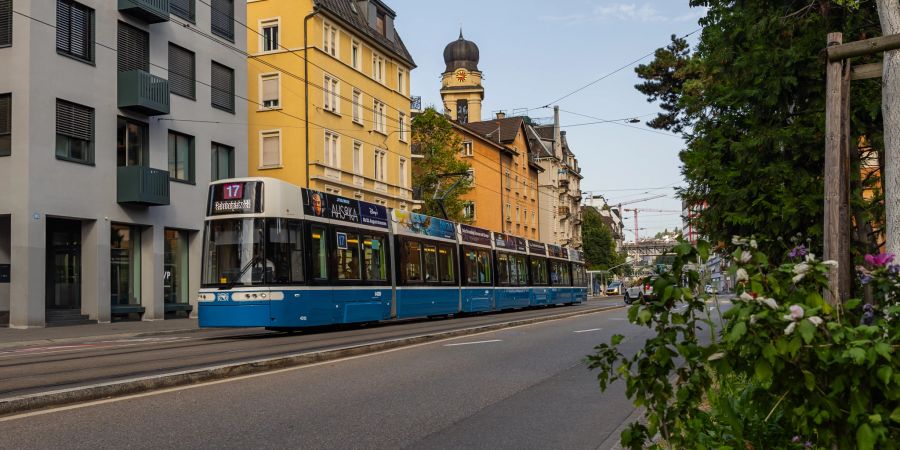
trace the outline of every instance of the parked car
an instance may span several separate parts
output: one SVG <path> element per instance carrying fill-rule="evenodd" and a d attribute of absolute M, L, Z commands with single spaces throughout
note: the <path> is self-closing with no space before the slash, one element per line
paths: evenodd
<path fill-rule="evenodd" d="M 647 279 L 638 280 L 635 284 L 624 290 L 624 300 L 626 304 L 630 304 L 636 301 L 642 302 L 653 298 L 653 284 L 658 277 L 654 276 Z"/>
<path fill-rule="evenodd" d="M 606 295 L 621 295 L 623 287 L 621 281 L 613 281 L 608 284 L 606 291 Z"/>
<path fill-rule="evenodd" d="M 705 293 L 708 294 L 717 294 L 717 290 L 713 285 L 709 284 L 708 283 L 705 287 Z"/>

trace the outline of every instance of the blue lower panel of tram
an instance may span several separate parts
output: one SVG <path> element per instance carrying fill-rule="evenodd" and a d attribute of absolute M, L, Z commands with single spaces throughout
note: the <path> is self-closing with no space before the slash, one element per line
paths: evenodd
<path fill-rule="evenodd" d="M 530 297 L 530 306 L 538 306 L 550 304 L 551 289 L 552 288 L 538 286 L 531 288 Z"/>
<path fill-rule="evenodd" d="M 495 309 L 499 310 L 524 308 L 530 306 L 531 300 L 530 288 L 504 288 L 500 287 L 495 289 L 495 296 L 496 298 Z"/>
<path fill-rule="evenodd" d="M 250 302 L 217 301 L 215 302 L 200 302 L 198 306 L 199 327 L 262 327 L 269 326 L 272 322 L 269 301 Z"/>
<path fill-rule="evenodd" d="M 447 288 L 398 288 L 396 294 L 397 300 L 397 318 L 424 317 L 437 315 L 454 314 L 459 313 L 459 299 L 460 291 L 458 287 L 451 287 Z"/>
<path fill-rule="evenodd" d="M 491 287 L 469 287 L 461 289 L 462 305 L 461 310 L 466 313 L 483 312 L 494 310 L 494 301 L 495 289 Z"/>
<path fill-rule="evenodd" d="M 582 303 L 586 301 L 587 299 L 587 290 L 588 289 L 579 287 L 580 288 L 575 288 L 573 301 L 578 303 Z"/>
<path fill-rule="evenodd" d="M 285 301 L 272 303 L 272 321 L 269 327 L 293 327 L 316 326 L 343 323 L 369 322 L 382 320 L 390 317 L 391 288 L 343 288 L 333 289 L 327 288 L 284 292 Z"/>

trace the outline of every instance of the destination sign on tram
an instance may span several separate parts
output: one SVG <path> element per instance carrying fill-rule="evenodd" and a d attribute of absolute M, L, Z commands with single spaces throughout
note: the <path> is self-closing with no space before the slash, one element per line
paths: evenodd
<path fill-rule="evenodd" d="M 210 185 L 209 201 L 208 204 L 208 215 L 213 216 L 220 215 L 262 213 L 262 204 L 261 197 L 263 183 L 256 181 L 243 181 L 241 182 L 232 182 Z"/>

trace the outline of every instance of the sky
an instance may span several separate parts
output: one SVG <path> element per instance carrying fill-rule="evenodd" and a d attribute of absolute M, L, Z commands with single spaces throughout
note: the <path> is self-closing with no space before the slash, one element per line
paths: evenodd
<path fill-rule="evenodd" d="M 517 110 L 541 107 L 626 65 L 668 43 L 672 34 L 685 35 L 699 28 L 697 21 L 705 11 L 688 7 L 688 0 L 652 0 L 635 2 L 608 0 L 458 0 L 451 3 L 419 0 L 384 0 L 398 14 L 395 25 L 418 66 L 411 74 L 412 95 L 422 97 L 424 106 L 440 106 L 440 77 L 445 68 L 442 54 L 445 46 L 458 38 L 460 26 L 465 37 L 480 46 L 480 68 L 484 75 L 485 96 L 482 115 L 487 119 L 500 109 L 512 113 Z M 624 206 L 660 210 L 674 210 L 678 213 L 648 212 L 638 214 L 641 237 L 681 226 L 680 204 L 672 188 L 683 184 L 678 153 L 684 147 L 681 137 L 643 125 L 660 110 L 633 87 L 640 81 L 630 66 L 558 102 L 562 126 L 582 168 L 582 191 L 603 195 L 612 203 L 626 202 L 662 194 L 666 197 Z M 641 123 L 620 122 L 577 126 L 567 126 L 599 121 L 585 116 L 606 120 L 640 117 Z M 534 118 L 552 117 L 553 109 L 533 109 L 527 113 Z M 626 240 L 633 240 L 633 213 L 628 213 L 626 223 Z"/>

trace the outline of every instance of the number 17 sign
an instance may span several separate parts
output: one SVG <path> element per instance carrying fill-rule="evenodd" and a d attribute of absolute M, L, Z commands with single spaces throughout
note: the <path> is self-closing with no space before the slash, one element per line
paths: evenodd
<path fill-rule="evenodd" d="M 243 183 L 231 183 L 223 185 L 223 200 L 230 200 L 243 199 L 243 190 L 244 186 Z"/>

